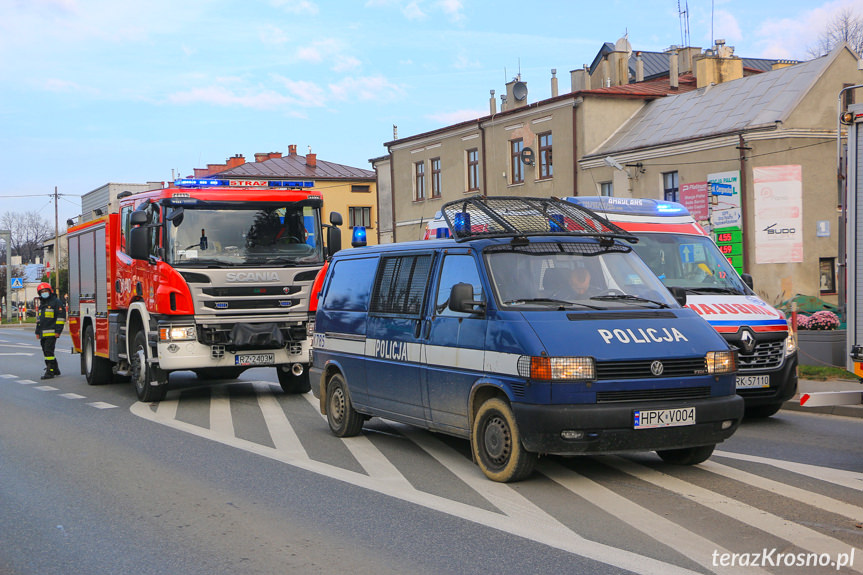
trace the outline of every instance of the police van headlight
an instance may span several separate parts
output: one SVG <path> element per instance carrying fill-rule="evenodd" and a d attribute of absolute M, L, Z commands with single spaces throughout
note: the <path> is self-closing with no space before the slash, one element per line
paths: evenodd
<path fill-rule="evenodd" d="M 193 326 L 169 326 L 169 327 L 160 327 L 160 340 L 165 341 L 173 341 L 196 340 L 196 328 Z"/>
<path fill-rule="evenodd" d="M 735 350 L 708 352 L 705 359 L 708 374 L 718 375 L 736 372 L 738 368 L 737 353 Z"/>
<path fill-rule="evenodd" d="M 518 361 L 518 372 L 521 377 L 539 380 L 564 381 L 591 381 L 596 379 L 595 360 L 591 357 L 537 357 L 521 356 Z"/>

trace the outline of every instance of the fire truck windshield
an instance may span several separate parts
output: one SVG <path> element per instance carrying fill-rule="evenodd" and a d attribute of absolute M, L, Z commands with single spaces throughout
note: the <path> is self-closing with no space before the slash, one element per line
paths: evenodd
<path fill-rule="evenodd" d="M 182 218 L 168 223 L 167 237 L 168 241 L 167 258 L 169 264 L 179 267 L 246 266 L 278 266 L 322 263 L 324 259 L 319 208 L 310 206 L 282 205 L 268 204 L 264 206 L 256 205 L 245 208 L 185 208 Z"/>

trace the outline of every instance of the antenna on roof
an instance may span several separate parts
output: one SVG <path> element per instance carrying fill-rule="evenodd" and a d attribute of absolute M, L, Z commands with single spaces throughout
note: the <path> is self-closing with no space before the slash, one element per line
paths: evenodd
<path fill-rule="evenodd" d="M 690 47 L 690 42 L 689 17 L 688 0 L 684 0 L 682 7 L 680 0 L 678 0 L 678 10 L 680 19 L 681 33 L 681 45 L 684 47 Z"/>

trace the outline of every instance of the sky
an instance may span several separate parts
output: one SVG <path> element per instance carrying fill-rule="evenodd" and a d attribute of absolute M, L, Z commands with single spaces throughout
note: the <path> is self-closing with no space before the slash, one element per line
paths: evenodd
<path fill-rule="evenodd" d="M 53 224 L 55 186 L 61 223 L 80 213 L 80 196 L 109 182 L 169 181 L 240 153 L 250 162 L 258 152 L 286 152 L 293 143 L 302 156 L 311 149 L 318 159 L 371 170 L 369 159 L 384 155 L 395 124 L 402 138 L 487 114 L 490 89 L 505 94 L 505 83 L 520 73 L 532 102 L 550 97 L 551 68 L 557 70 L 561 94 L 570 90 L 569 72 L 591 62 L 603 44 L 626 35 L 634 50 L 659 51 L 686 43 L 682 23 L 688 21 L 690 45 L 706 48 L 721 37 L 743 57 L 804 59 L 831 18 L 844 7 L 863 13 L 858 0 L 602 0 L 479 1 L 461 0 L 157 0 L 120 2 L 116 0 L 0 0 L 0 152 L 3 158 L 0 182 L 0 213 L 37 211 Z"/>

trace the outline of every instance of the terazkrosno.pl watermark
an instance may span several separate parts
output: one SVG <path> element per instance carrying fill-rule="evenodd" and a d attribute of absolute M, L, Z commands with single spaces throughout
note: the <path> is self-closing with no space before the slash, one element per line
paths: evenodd
<path fill-rule="evenodd" d="M 760 551 L 745 553 L 722 552 L 714 550 L 712 556 L 712 565 L 718 567 L 832 567 L 839 570 L 845 567 L 853 567 L 855 559 L 855 549 L 851 548 L 849 552 L 832 554 L 828 553 L 800 552 L 795 553 L 781 552 L 774 548 L 770 549 L 765 548 Z"/>

